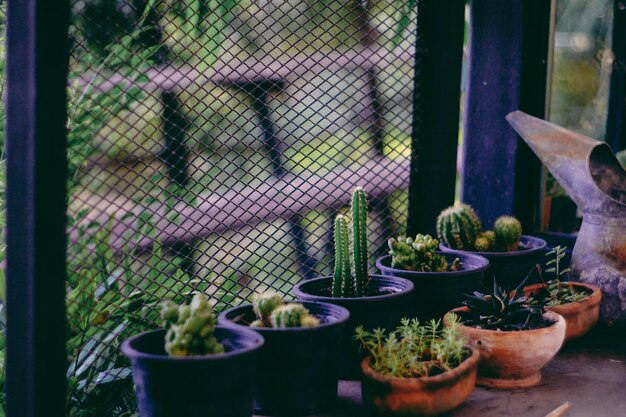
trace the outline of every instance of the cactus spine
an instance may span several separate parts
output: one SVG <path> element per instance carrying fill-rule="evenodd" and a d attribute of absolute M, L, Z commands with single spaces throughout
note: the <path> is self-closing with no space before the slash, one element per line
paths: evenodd
<path fill-rule="evenodd" d="M 269 291 L 262 294 L 256 295 L 253 300 L 253 309 L 260 323 L 254 323 L 254 327 L 271 327 L 271 315 L 273 311 L 283 303 L 282 297 L 277 292 Z"/>
<path fill-rule="evenodd" d="M 342 215 L 338 215 L 335 220 L 335 229 L 334 233 L 335 241 L 335 267 L 333 279 L 333 297 L 352 296 L 354 289 L 354 285 L 351 273 L 350 262 L 348 225 L 346 218 Z"/>
<path fill-rule="evenodd" d="M 449 207 L 441 212 L 437 220 L 437 234 L 440 240 L 447 246 L 454 249 L 469 250 L 474 250 L 474 245 L 476 238 L 481 231 L 482 227 L 480 219 L 471 207 L 465 204 L 462 204 Z"/>
<path fill-rule="evenodd" d="M 162 304 L 161 315 L 166 329 L 165 344 L 165 350 L 171 356 L 183 356 L 212 354 L 224 352 L 224 348 L 213 335 L 215 327 L 215 315 L 209 303 L 208 297 L 204 294 L 199 293 L 194 295 L 189 305 L 178 305 L 170 301 L 166 301 Z"/>
<path fill-rule="evenodd" d="M 522 235 L 522 227 L 520 222 L 515 217 L 509 216 L 501 216 L 495 221 L 494 227 L 496 242 L 501 251 L 515 251 L 518 249 L 520 240 Z"/>
<path fill-rule="evenodd" d="M 319 320 L 315 317 L 311 315 L 307 309 L 303 305 L 295 303 L 287 304 L 280 306 L 273 311 L 271 317 L 271 323 L 273 328 L 300 327 L 314 327 L 320 324 Z"/>
<path fill-rule="evenodd" d="M 359 297 L 363 296 L 366 284 L 368 280 L 368 263 L 367 240 L 367 204 L 365 192 L 362 187 L 357 187 L 354 191 L 352 197 L 352 204 L 351 208 L 352 214 L 352 247 L 354 267 L 355 283 L 355 295 Z"/>

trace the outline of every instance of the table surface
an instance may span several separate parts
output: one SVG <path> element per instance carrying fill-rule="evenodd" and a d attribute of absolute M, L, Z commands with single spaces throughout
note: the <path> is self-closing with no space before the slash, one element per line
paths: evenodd
<path fill-rule="evenodd" d="M 458 408 L 445 416 L 450 417 L 544 417 L 563 403 L 570 402 L 570 409 L 563 417 L 626 417 L 626 324 L 602 324 L 582 339 L 569 342 L 561 351 L 544 369 L 541 383 L 533 388 L 512 390 L 496 390 L 477 387 L 468 400 Z M 356 381 L 339 381 L 339 398 L 334 408 L 315 417 L 363 417 L 371 414 L 361 404 L 360 382 Z"/>

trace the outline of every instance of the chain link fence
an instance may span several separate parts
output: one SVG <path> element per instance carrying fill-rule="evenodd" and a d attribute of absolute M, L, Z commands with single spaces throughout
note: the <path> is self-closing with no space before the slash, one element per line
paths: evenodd
<path fill-rule="evenodd" d="M 71 416 L 129 416 L 135 413 L 130 371 L 118 348 L 125 337 L 158 326 L 158 303 L 165 298 L 181 301 L 197 290 L 209 294 L 217 310 L 249 300 L 251 294 L 271 288 L 287 295 L 298 280 L 331 274 L 333 259 L 332 223 L 335 215 L 346 210 L 353 187 L 363 185 L 370 196 L 369 241 L 372 260 L 386 251 L 386 239 L 405 230 L 414 82 L 416 0 L 361 1 L 347 0 L 74 0 L 72 6 L 68 141 L 69 234 L 68 257 L 68 409 Z"/>

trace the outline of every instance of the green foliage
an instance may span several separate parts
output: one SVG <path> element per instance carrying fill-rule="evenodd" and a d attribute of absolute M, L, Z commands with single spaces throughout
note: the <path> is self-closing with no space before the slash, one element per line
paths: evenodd
<path fill-rule="evenodd" d="M 437 234 L 440 241 L 450 248 L 455 249 L 467 250 L 469 251 L 474 250 L 474 243 L 482 228 L 481 221 L 473 209 L 469 205 L 463 204 L 459 204 L 444 209 L 439 215 L 437 219 Z"/>
<path fill-rule="evenodd" d="M 462 265 L 458 258 L 454 260 L 452 264 L 448 264 L 446 257 L 442 254 L 437 253 L 439 241 L 433 238 L 429 235 L 418 234 L 415 239 L 408 237 L 401 236 L 396 239 L 392 238 L 388 239 L 388 244 L 392 258 L 392 268 L 410 271 L 433 272 L 437 272 L 458 271 Z"/>
<path fill-rule="evenodd" d="M 269 327 L 274 328 L 297 327 L 317 327 L 320 323 L 319 319 L 312 315 L 302 304 L 294 303 L 284 304 L 281 296 L 273 291 L 269 291 L 255 296 L 253 300 L 253 308 L 257 319 L 250 323 L 250 327 Z"/>
<path fill-rule="evenodd" d="M 421 326 L 418 320 L 403 318 L 400 326 L 388 334 L 382 329 L 378 328 L 370 332 L 365 330 L 360 326 L 356 328 L 354 339 L 372 356 L 372 370 L 387 376 L 405 378 L 416 378 L 435 375 L 456 368 L 469 356 L 470 352 L 465 346 L 465 342 L 458 330 L 458 319 L 453 313 L 450 317 L 450 326 L 442 329 L 439 321 L 432 320 Z"/>
<path fill-rule="evenodd" d="M 170 356 L 181 357 L 199 355 L 215 354 L 224 352 L 224 346 L 218 342 L 214 334 L 216 318 L 207 296 L 201 293 L 197 293 L 193 297 L 190 304 L 179 305 L 171 301 L 164 301 L 162 305 L 161 316 L 167 331 L 165 338 L 165 350 Z"/>
<path fill-rule="evenodd" d="M 592 293 L 587 290 L 581 291 L 570 285 L 562 279 L 570 272 L 570 268 L 561 269 L 561 262 L 566 254 L 567 247 L 556 246 L 545 255 L 550 259 L 546 262 L 546 266 L 552 266 L 544 271 L 552 275 L 552 279 L 545 281 L 543 276 L 540 272 L 541 281 L 546 285 L 533 294 L 528 297 L 528 303 L 532 305 L 541 305 L 545 307 L 552 307 L 558 305 L 583 301 Z"/>
<path fill-rule="evenodd" d="M 522 226 L 517 218 L 510 216 L 501 216 L 495 221 L 494 228 L 496 243 L 500 251 L 509 252 L 518 250 L 520 240 L 522 236 Z"/>
<path fill-rule="evenodd" d="M 458 313 L 462 321 L 466 325 L 482 329 L 508 331 L 526 330 L 539 327 L 544 327 L 548 324 L 543 318 L 543 307 L 529 306 L 521 290 L 530 275 L 514 290 L 508 291 L 500 287 L 494 278 L 493 290 L 486 294 L 476 291 L 471 295 L 467 295 L 467 299 L 461 303 L 469 309 Z"/>

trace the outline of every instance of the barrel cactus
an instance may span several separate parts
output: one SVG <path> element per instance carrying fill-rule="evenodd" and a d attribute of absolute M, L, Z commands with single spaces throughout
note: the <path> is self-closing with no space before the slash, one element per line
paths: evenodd
<path fill-rule="evenodd" d="M 194 295 L 189 305 L 178 305 L 170 301 L 166 301 L 162 304 L 161 315 L 166 330 L 165 343 L 165 350 L 171 356 L 181 357 L 185 356 L 214 354 L 224 352 L 224 348 L 213 335 L 215 327 L 215 315 L 209 303 L 208 297 L 204 294 L 199 293 Z"/>
<path fill-rule="evenodd" d="M 309 312 L 302 304 L 293 303 L 280 306 L 273 311 L 271 315 L 271 323 L 273 328 L 300 327 L 314 327 L 320 324 L 319 319 L 309 313 Z"/>
<path fill-rule="evenodd" d="M 271 314 L 275 309 L 283 304 L 282 297 L 277 293 L 273 291 L 269 291 L 262 294 L 255 295 L 253 299 L 253 308 L 258 320 L 252 324 L 255 327 L 271 327 Z"/>
<path fill-rule="evenodd" d="M 450 248 L 464 250 L 474 250 L 474 243 L 482 228 L 481 221 L 475 212 L 469 205 L 463 204 L 459 204 L 447 208 L 441 212 L 437 219 L 437 234 L 440 241 Z"/>
<path fill-rule="evenodd" d="M 506 252 L 518 250 L 520 240 L 522 236 L 522 227 L 520 222 L 515 217 L 509 216 L 501 216 L 496 221 L 494 225 L 494 230 L 497 244 L 499 249 Z"/>

